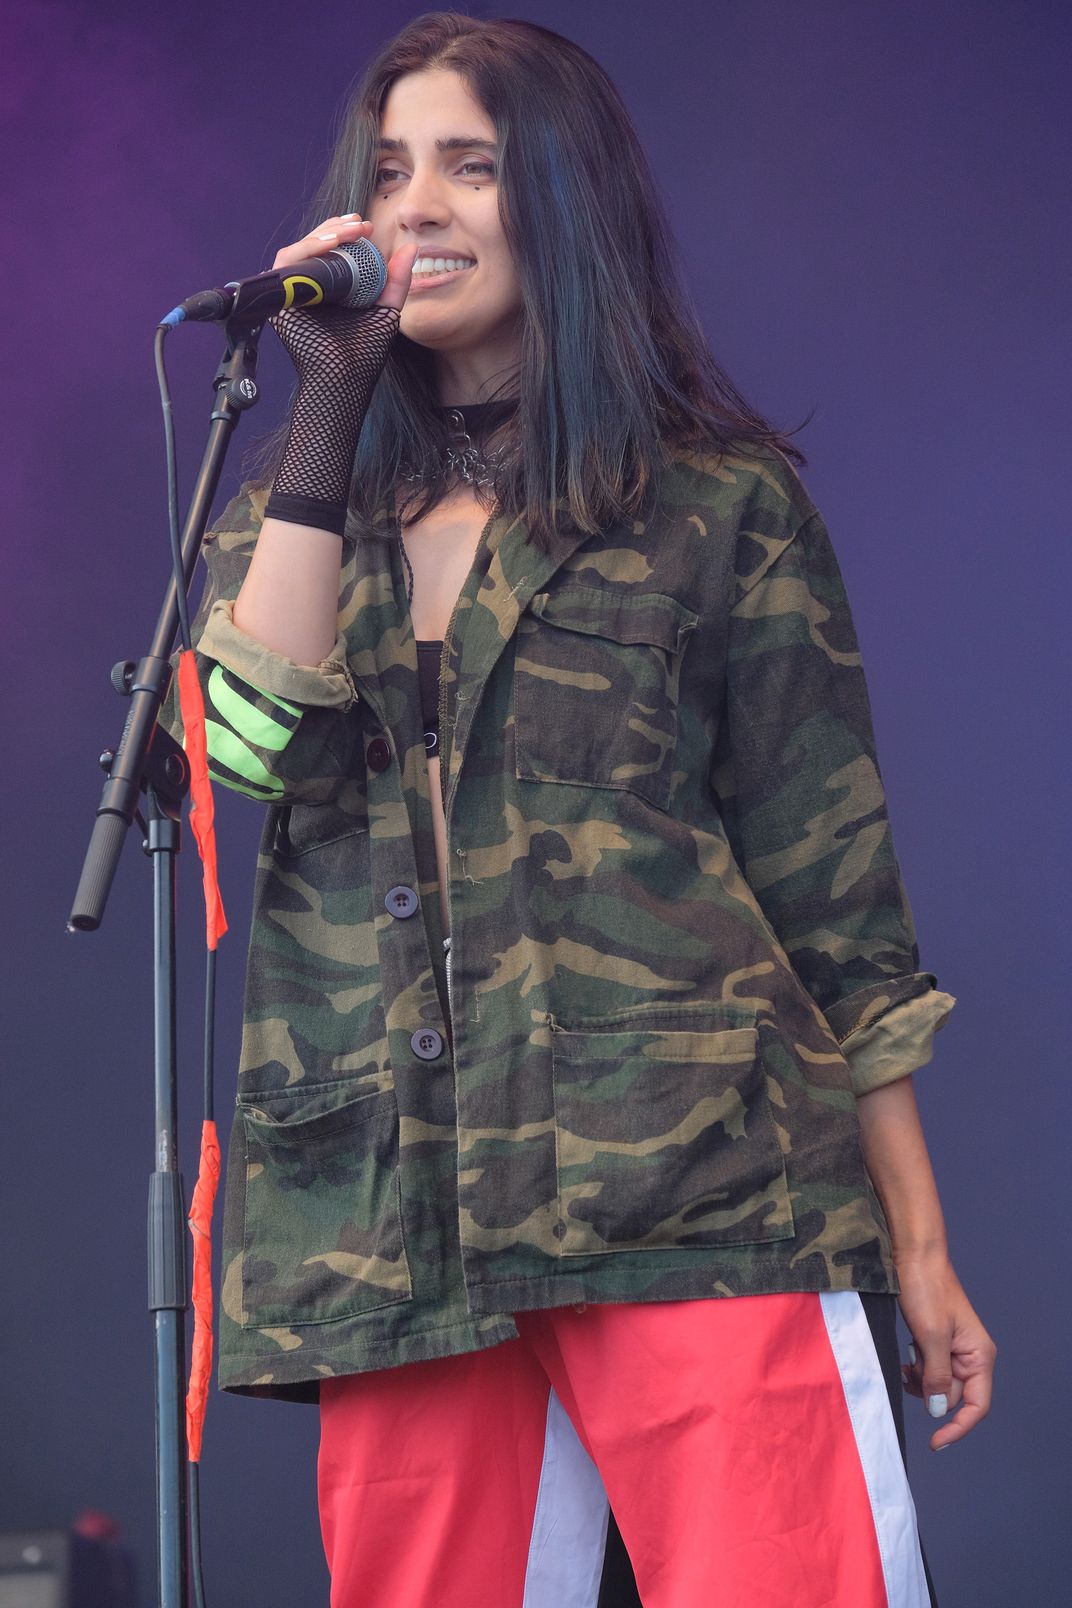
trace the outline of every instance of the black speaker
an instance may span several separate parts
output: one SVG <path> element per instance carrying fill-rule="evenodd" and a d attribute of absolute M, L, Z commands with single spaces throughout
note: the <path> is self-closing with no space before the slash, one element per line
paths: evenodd
<path fill-rule="evenodd" d="M 87 1539 L 63 1529 L 43 1529 L 0 1533 L 0 1608 L 137 1608 L 132 1567 L 128 1555 L 112 1543 Z"/>

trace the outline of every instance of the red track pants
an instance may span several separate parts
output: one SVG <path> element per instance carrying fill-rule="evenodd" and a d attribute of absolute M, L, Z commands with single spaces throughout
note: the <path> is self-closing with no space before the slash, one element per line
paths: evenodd
<path fill-rule="evenodd" d="M 610 1503 L 628 1552 L 644 1608 L 927 1608 L 929 1600 L 912 1503 L 885 1383 L 863 1307 L 855 1291 L 562 1308 L 516 1314 L 520 1338 L 480 1352 L 322 1382 L 319 1508 L 332 1585 L 331 1608 L 596 1608 Z"/>

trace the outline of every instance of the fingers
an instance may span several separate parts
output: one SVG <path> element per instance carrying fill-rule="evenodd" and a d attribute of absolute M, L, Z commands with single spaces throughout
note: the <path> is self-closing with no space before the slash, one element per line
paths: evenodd
<path fill-rule="evenodd" d="M 272 266 L 275 269 L 288 267 L 314 256 L 323 254 L 338 246 L 371 235 L 372 225 L 356 213 L 327 219 L 300 240 L 278 252 Z"/>
<path fill-rule="evenodd" d="M 906 1393 L 922 1400 L 935 1392 L 926 1392 L 922 1376 L 922 1368 L 909 1364 L 902 1364 L 901 1369 L 902 1384 Z M 964 1388 L 961 1380 L 954 1376 L 946 1400 L 946 1411 L 951 1413 L 959 1406 L 964 1394 Z"/>
<path fill-rule="evenodd" d="M 926 1404 L 928 1412 L 933 1418 L 943 1418 L 952 1406 L 953 1371 L 949 1332 L 936 1331 L 923 1335 L 916 1334 L 916 1349 L 923 1352 L 916 1365 L 919 1372 L 920 1392 Z"/>
<path fill-rule="evenodd" d="M 942 1334 L 934 1334 L 908 1346 L 909 1360 L 901 1369 L 903 1386 L 907 1393 L 924 1400 L 932 1417 L 938 1418 L 953 1415 L 930 1439 L 931 1449 L 940 1450 L 963 1438 L 989 1413 L 996 1348 L 976 1318 L 974 1330 L 958 1333 L 951 1342 Z"/>
<path fill-rule="evenodd" d="M 312 256 L 323 254 L 340 245 L 362 238 L 371 239 L 373 225 L 355 213 L 326 219 L 302 239 L 278 251 L 272 267 L 276 269 L 289 267 Z M 409 293 L 413 265 L 420 247 L 414 243 L 402 247 L 388 260 L 386 284 L 376 304 L 401 310 Z"/>
<path fill-rule="evenodd" d="M 963 1404 L 950 1421 L 945 1424 L 930 1438 L 931 1449 L 939 1450 L 963 1438 L 988 1414 L 991 1397 L 990 1374 L 979 1374 L 965 1382 Z"/>

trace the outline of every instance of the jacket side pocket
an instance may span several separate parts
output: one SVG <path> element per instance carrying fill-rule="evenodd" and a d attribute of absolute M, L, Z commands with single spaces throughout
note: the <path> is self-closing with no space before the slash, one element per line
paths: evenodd
<path fill-rule="evenodd" d="M 623 1030 L 574 1031 L 555 1026 L 551 1034 L 559 1214 L 558 1247 L 561 1255 L 588 1255 L 625 1250 L 669 1250 L 756 1243 L 792 1238 L 794 1226 L 783 1156 L 774 1125 L 754 1025 L 717 1031 L 665 1030 L 635 1024 Z"/>
<path fill-rule="evenodd" d="M 240 1102 L 235 1119 L 242 1125 L 245 1163 L 242 1286 L 242 1322 L 247 1326 L 289 1326 L 340 1319 L 410 1298 L 410 1273 L 402 1235 L 398 1167 L 399 1122 L 394 1088 L 363 1093 L 330 1110 L 307 1116 L 308 1102 L 281 1119 L 271 1116 L 270 1102 Z"/>

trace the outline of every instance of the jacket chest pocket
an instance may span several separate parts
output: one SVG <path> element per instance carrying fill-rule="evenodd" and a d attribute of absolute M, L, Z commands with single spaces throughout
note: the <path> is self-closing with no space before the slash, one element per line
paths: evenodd
<path fill-rule="evenodd" d="M 697 625 L 698 615 L 668 595 L 654 592 L 627 594 L 581 585 L 535 594 L 518 622 L 514 671 L 514 725 L 518 780 L 551 781 L 629 790 L 660 809 L 668 808 L 672 791 L 681 660 L 688 633 Z"/>

